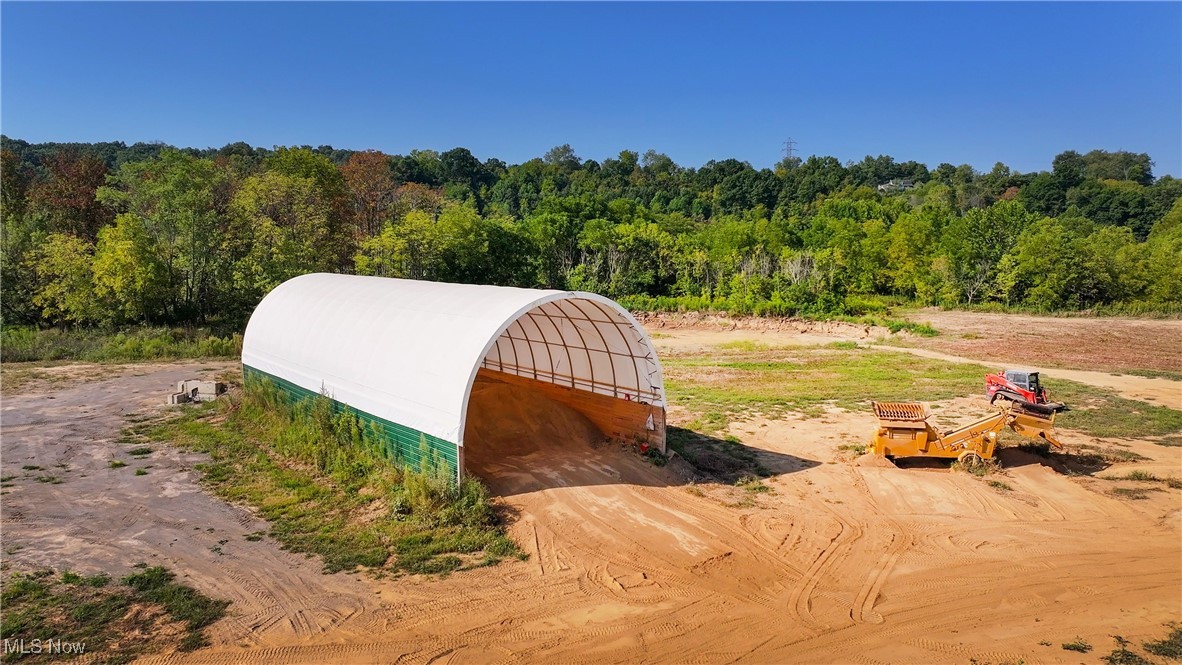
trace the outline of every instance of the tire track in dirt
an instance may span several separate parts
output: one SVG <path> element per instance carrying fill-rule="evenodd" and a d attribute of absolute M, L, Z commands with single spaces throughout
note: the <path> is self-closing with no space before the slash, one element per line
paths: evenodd
<path fill-rule="evenodd" d="M 93 479 L 53 486 L 35 483 L 6 496 L 4 521 L 42 529 L 28 539 L 29 562 L 90 561 L 124 567 L 130 558 L 168 565 L 208 594 L 233 600 L 230 615 L 210 630 L 215 647 L 189 654 L 158 654 L 150 663 L 442 663 L 767 662 L 934 663 L 1037 658 L 1036 642 L 1049 636 L 1080 634 L 1100 644 L 1117 624 L 1132 635 L 1176 616 L 1176 588 L 1182 588 L 1180 520 L 1168 518 L 1179 495 L 1160 491 L 1143 502 L 1118 502 L 1039 466 L 1011 469 L 1016 492 L 1040 499 L 1037 507 L 962 475 L 824 464 L 775 475 L 753 505 L 735 507 L 717 499 L 735 488 L 705 485 L 704 498 L 686 493 L 676 478 L 615 447 L 554 447 L 542 454 L 527 451 L 496 460 L 492 482 L 501 502 L 518 513 L 510 532 L 532 557 L 435 579 L 411 577 L 381 581 L 322 574 L 318 563 L 279 550 L 274 541 L 244 542 L 245 533 L 267 529 L 251 512 L 212 501 L 191 486 L 196 475 L 177 470 L 168 486 L 107 472 L 108 448 L 122 420 L 110 417 L 110 403 L 87 415 L 69 414 L 80 429 L 62 428 L 66 414 L 49 405 L 44 426 L 11 436 L 5 399 L 4 467 L 44 461 L 94 465 Z M 850 422 L 837 415 L 790 430 L 772 425 L 749 445 L 809 459 L 826 459 Z M 143 411 L 154 386 L 176 369 L 134 380 L 128 410 Z M 182 468 L 194 461 L 163 449 L 158 454 Z M 63 441 L 31 440 L 48 428 Z M 1007 634 L 1013 646 L 1001 652 L 993 640 Z M 208 548 L 228 537 L 222 556 Z M 49 530 L 74 536 L 49 540 Z M 25 400 L 24 417 L 39 408 Z"/>

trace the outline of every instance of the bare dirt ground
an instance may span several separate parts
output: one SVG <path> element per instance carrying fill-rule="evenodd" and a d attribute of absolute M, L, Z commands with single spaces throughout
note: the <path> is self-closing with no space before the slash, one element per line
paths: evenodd
<path fill-rule="evenodd" d="M 909 318 L 929 323 L 943 334 L 937 337 L 908 339 L 906 344 L 963 357 L 1037 366 L 1118 373 L 1130 370 L 1155 370 L 1182 374 L 1182 319 L 1157 320 L 1111 317 L 1097 318 L 1047 317 L 1025 315 L 980 313 L 929 308 L 913 312 Z"/>
<path fill-rule="evenodd" d="M 1008 450 L 998 490 L 977 477 L 940 468 L 865 465 L 838 446 L 865 442 L 875 424 L 863 414 L 831 413 L 819 418 L 748 419 L 729 427 L 772 473 L 762 493 L 714 483 L 688 483 L 675 464 L 659 469 L 634 453 L 597 442 L 575 414 L 525 400 L 501 387 L 477 386 L 471 411 L 498 415 L 474 433 L 467 459 L 514 516 L 510 531 L 531 557 L 441 578 L 373 580 L 357 575 L 322 575 L 317 561 L 283 551 L 269 539 L 249 543 L 244 536 L 267 528 L 246 510 L 220 503 L 195 485 L 197 456 L 162 447 L 141 463 L 129 460 L 116 439 L 128 413 L 160 408 L 172 381 L 222 371 L 229 365 L 205 363 L 121 368 L 102 380 L 71 384 L 56 382 L 2 400 L 3 474 L 18 476 L 2 499 L 4 557 L 19 563 L 121 573 L 137 561 L 166 565 L 210 595 L 232 600 L 230 615 L 212 629 L 213 647 L 189 654 L 158 654 L 144 662 L 244 663 L 560 663 L 647 662 L 860 663 L 1079 662 L 1081 657 L 1058 646 L 1080 635 L 1105 654 L 1115 633 L 1134 641 L 1162 636 L 1164 622 L 1182 620 L 1182 492 L 1164 487 L 1135 502 L 1111 495 L 1111 489 L 1136 483 L 1067 476 L 1037 456 Z M 1101 442 L 1064 430 L 1067 443 L 1100 443 L 1137 452 L 1150 460 L 1120 465 L 1100 475 L 1138 469 L 1178 477 L 1182 451 L 1132 439 Z M 748 337 L 657 327 L 657 345 L 714 344 Z M 938 417 L 949 425 L 980 415 L 983 399 L 968 397 L 945 404 Z M 792 338 L 857 339 L 865 330 L 763 331 Z M 530 426 L 513 430 L 512 422 L 531 414 Z M 127 468 L 107 469 L 112 458 L 128 459 Z M 61 478 L 60 484 L 35 480 L 43 473 Z M 151 464 L 146 476 L 132 476 L 133 468 Z M 689 415 L 673 409 L 673 425 Z"/>

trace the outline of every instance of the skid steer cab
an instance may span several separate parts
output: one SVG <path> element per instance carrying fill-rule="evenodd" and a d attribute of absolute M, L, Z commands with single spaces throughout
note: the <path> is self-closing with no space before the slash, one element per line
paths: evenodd
<path fill-rule="evenodd" d="M 1067 409 L 1063 403 L 1049 401 L 1048 393 L 1042 385 L 1037 371 L 1025 370 L 1006 370 L 993 374 L 987 374 L 985 378 L 986 395 L 995 406 L 1000 402 L 1013 402 L 1021 405 L 1030 411 L 1045 413 L 1053 413 Z"/>

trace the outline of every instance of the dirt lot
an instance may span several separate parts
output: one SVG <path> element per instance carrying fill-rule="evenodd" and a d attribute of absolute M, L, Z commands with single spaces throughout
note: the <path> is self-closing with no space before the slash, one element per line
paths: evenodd
<path fill-rule="evenodd" d="M 908 339 L 908 345 L 935 350 L 953 355 L 1010 364 L 1110 372 L 1145 370 L 1182 374 L 1182 320 L 1155 320 L 1120 318 L 1087 318 L 1051 317 L 947 311 L 930 308 L 911 313 L 909 318 L 929 323 L 943 334 L 937 337 Z"/>
<path fill-rule="evenodd" d="M 267 528 L 246 509 L 225 505 L 196 487 L 198 456 L 163 447 L 137 462 L 116 439 L 130 414 L 158 409 L 172 381 L 223 372 L 229 365 L 205 363 L 109 368 L 105 374 L 79 368 L 78 380 L 31 384 L 3 401 L 3 475 L 9 476 L 2 502 L 4 559 L 19 563 L 123 574 L 136 561 L 169 566 L 209 595 L 233 600 L 229 617 L 213 627 L 213 647 L 190 654 L 161 654 L 145 662 L 242 663 L 480 662 L 923 663 L 1016 662 L 1079 663 L 1080 655 L 1059 647 L 1079 635 L 1107 654 L 1115 634 L 1139 641 L 1164 634 L 1163 622 L 1182 620 L 1182 492 L 1163 486 L 1139 501 L 1116 497 L 1110 490 L 1130 483 L 1069 476 L 1033 454 L 1007 451 L 1001 490 L 972 475 L 931 467 L 889 468 L 865 463 L 837 447 L 863 442 L 875 426 L 865 415 L 835 411 L 818 418 L 754 416 L 731 423 L 728 428 L 771 474 L 762 491 L 708 482 L 690 483 L 681 465 L 658 468 L 632 452 L 576 440 L 551 445 L 503 436 L 469 459 L 515 517 L 510 532 L 531 557 L 441 578 L 370 579 L 359 575 L 323 575 L 317 562 L 282 550 L 268 537 L 254 543 L 245 536 Z M 1105 472 L 1146 471 L 1177 478 L 1182 449 L 1129 439 L 1103 442 L 1147 457 Z M 664 353 L 748 339 L 750 335 L 669 326 L 654 329 Z M 881 332 L 835 326 L 832 330 L 761 332 L 820 341 L 881 338 Z M 967 396 L 944 404 L 940 417 L 951 425 L 979 414 L 984 400 Z M 693 414 L 674 408 L 671 423 L 684 424 Z M 1068 442 L 1098 442 L 1067 430 Z M 126 460 L 128 468 L 108 469 L 111 459 Z"/>

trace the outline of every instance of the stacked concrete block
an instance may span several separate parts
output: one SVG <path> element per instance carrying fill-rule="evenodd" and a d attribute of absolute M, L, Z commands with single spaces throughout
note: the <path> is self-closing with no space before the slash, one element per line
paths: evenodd
<path fill-rule="evenodd" d="M 168 400 L 168 404 L 178 404 L 211 401 L 215 399 L 226 392 L 226 386 L 223 382 L 195 380 L 185 380 L 177 383 L 177 392 L 171 394 Z"/>

